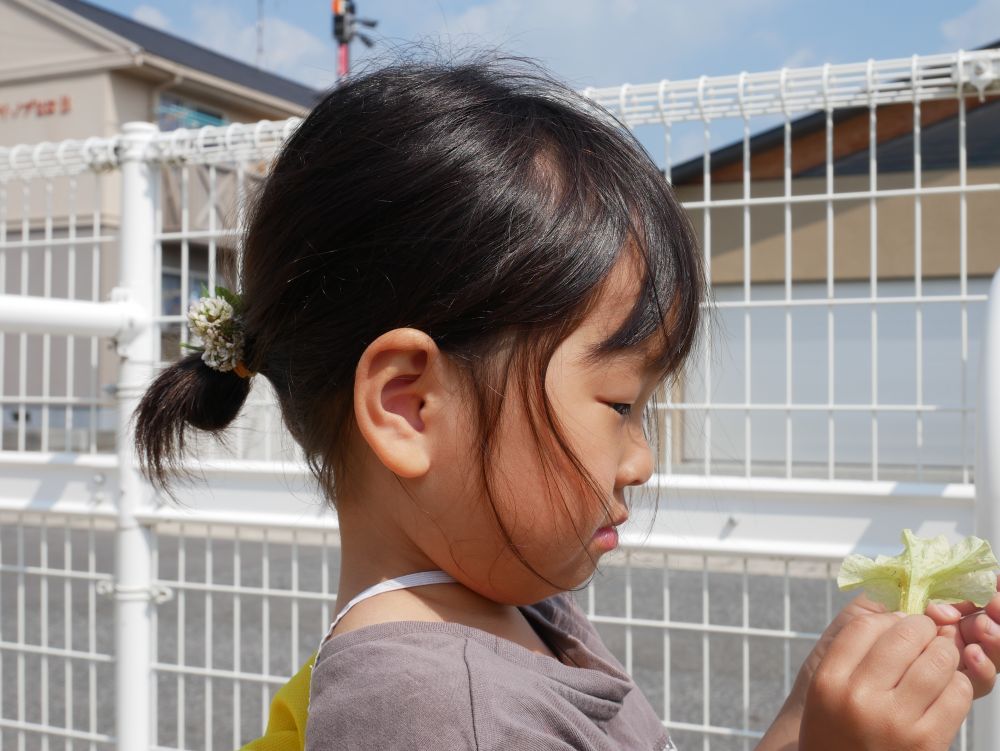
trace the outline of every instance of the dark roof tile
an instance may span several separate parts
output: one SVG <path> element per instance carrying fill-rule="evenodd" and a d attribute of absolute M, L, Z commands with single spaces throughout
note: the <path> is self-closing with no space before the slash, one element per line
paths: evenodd
<path fill-rule="evenodd" d="M 953 155 L 948 144 L 953 140 L 957 144 L 957 124 L 953 117 L 929 136 L 935 140 L 924 139 L 922 146 L 922 165 L 924 169 L 957 168 L 957 146 Z M 912 133 L 907 141 L 905 136 L 877 146 L 878 171 L 912 171 Z M 678 185 L 701 179 L 704 169 L 703 155 L 698 155 L 671 168 L 671 183 Z M 782 144 L 784 139 L 784 125 L 779 125 L 752 136 L 750 140 L 750 153 L 757 153 Z M 791 122 L 793 140 L 825 127 L 826 115 L 821 110 L 803 116 Z M 743 161 L 743 140 L 715 149 L 710 155 L 711 166 L 713 170 L 734 162 Z M 835 164 L 835 174 L 854 174 L 860 171 L 868 172 L 868 148 L 861 152 L 842 158 Z M 994 141 L 979 139 L 983 148 L 973 154 L 970 141 L 969 166 L 997 165 L 999 156 Z M 972 117 L 976 110 L 969 114 L 969 127 L 985 125 L 991 128 L 996 120 L 998 107 L 995 111 Z M 833 112 L 834 124 L 861 112 L 866 112 L 867 108 L 844 108 Z M 825 165 L 800 173 L 803 176 L 825 175 Z M 1000 39 L 975 49 L 1000 49 Z M 907 163 L 906 149 L 910 151 Z M 883 150 L 886 155 L 883 163 Z"/>
<path fill-rule="evenodd" d="M 265 71 L 192 43 L 173 35 L 81 0 L 50 0 L 66 9 L 134 43 L 145 51 L 177 63 L 297 104 L 309 108 L 315 104 L 322 92 L 286 78 Z"/>

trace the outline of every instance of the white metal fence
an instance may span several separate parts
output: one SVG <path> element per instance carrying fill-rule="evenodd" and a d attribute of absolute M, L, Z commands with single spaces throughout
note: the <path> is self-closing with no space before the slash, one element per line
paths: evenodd
<path fill-rule="evenodd" d="M 1000 135 L 989 127 L 999 102 L 1000 52 L 983 51 L 587 91 L 642 137 L 654 128 L 665 134 L 665 171 L 698 225 L 715 290 L 717 325 L 667 405 L 658 516 L 640 504 L 620 552 L 609 557 L 579 601 L 668 725 L 681 748 L 748 749 L 776 712 L 804 655 L 844 598 L 832 583 L 838 560 L 852 550 L 873 554 L 897 550 L 900 528 L 956 536 L 974 531 L 976 511 L 991 525 L 990 502 L 974 505 L 975 374 L 989 279 L 999 264 Z M 123 425 L 158 364 L 177 356 L 184 307 L 201 282 L 214 285 L 222 255 L 237 253 L 244 201 L 297 121 L 160 133 L 148 124 L 129 124 L 117 138 L 0 148 L 0 489 L 0 748 L 234 749 L 260 733 L 271 694 L 304 662 L 329 618 L 339 566 L 337 521 L 324 511 L 263 384 L 257 384 L 225 450 L 202 442 L 194 470 L 206 479 L 184 492 L 185 510 L 162 505 L 137 474 Z M 977 749 L 1000 747 L 992 711 L 976 715 Z M 679 158 L 695 144 L 703 153 L 694 163 Z M 964 732 L 955 747 L 972 747 Z"/>

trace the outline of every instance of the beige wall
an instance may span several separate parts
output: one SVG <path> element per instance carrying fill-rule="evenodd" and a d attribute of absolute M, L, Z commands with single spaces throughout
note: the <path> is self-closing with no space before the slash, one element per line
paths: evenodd
<path fill-rule="evenodd" d="M 34 65 L 45 63 L 75 63 L 89 56 L 96 56 L 106 51 L 107 47 L 86 35 L 52 22 L 45 14 L 43 10 L 9 0 L 0 0 L 0 26 L 3 30 L 3 42 L 0 46 L 0 71 L 25 68 L 25 60 Z"/>
<path fill-rule="evenodd" d="M 135 77 L 119 71 L 112 71 L 109 76 L 109 88 L 108 107 L 105 114 L 105 132 L 110 135 L 120 132 L 122 124 L 132 121 L 152 121 L 154 117 L 154 108 L 155 90 L 153 82 Z"/>
<path fill-rule="evenodd" d="M 52 79 L 16 82 L 0 82 L 0 146 L 10 147 L 19 144 L 33 144 L 43 141 L 58 141 L 70 138 L 80 139 L 108 134 L 107 112 L 109 92 L 107 72 L 96 72 Z M 54 109 L 49 115 L 48 104 L 54 102 Z"/>
<path fill-rule="evenodd" d="M 117 227 L 120 201 L 119 178 L 116 173 L 94 173 L 89 171 L 74 177 L 32 178 L 27 181 L 12 180 L 0 185 L 0 220 L 5 220 L 8 239 L 22 233 L 22 220 L 26 212 L 33 232 L 43 232 L 46 217 L 51 217 L 54 231 L 66 230 L 73 215 L 81 234 L 88 232 L 83 226 L 93 226 L 94 211 L 100 211 L 102 224 L 108 228 Z M 71 108 L 68 113 L 43 117 L 0 118 L 0 148 L 27 144 L 28 148 L 44 141 L 55 143 L 68 139 L 83 140 L 90 137 L 107 137 L 117 132 L 108 115 L 111 105 L 110 77 L 107 71 L 44 81 L 0 85 L 0 102 L 15 102 L 48 97 L 70 97 Z"/>
<path fill-rule="evenodd" d="M 922 195 L 921 200 L 922 275 L 926 277 L 958 276 L 960 268 L 960 195 Z M 914 277 L 915 201 L 913 196 L 876 198 L 877 275 L 883 279 Z M 867 279 L 870 274 L 870 201 L 866 199 L 834 202 L 833 234 L 834 278 L 838 280 Z M 967 275 L 991 276 L 1000 265 L 1000 193 L 993 191 L 966 193 L 967 219 Z M 791 206 L 792 279 L 798 281 L 822 281 L 827 275 L 827 236 L 826 201 Z M 780 205 L 752 206 L 750 217 L 751 282 L 783 282 L 785 275 L 785 207 Z M 716 283 L 743 283 L 744 246 L 743 207 L 720 208 L 711 208 L 712 280 Z M 911 172 L 879 176 L 879 191 L 913 187 Z M 792 195 L 824 193 L 825 178 L 794 179 Z M 755 181 L 750 188 L 752 197 L 783 196 L 783 181 Z M 742 198 L 742 184 L 736 183 L 713 184 L 711 193 L 712 201 Z M 958 172 L 924 172 L 923 187 L 958 185 Z M 835 193 L 868 190 L 868 176 L 861 175 L 836 179 Z M 969 169 L 968 184 L 1000 182 L 1000 168 Z M 702 186 L 681 186 L 676 191 L 683 202 L 703 200 Z M 704 208 L 688 209 L 701 243 L 704 237 Z"/>
<path fill-rule="evenodd" d="M 107 103 L 107 73 L 94 67 L 115 51 L 87 35 L 53 22 L 40 11 L 9 0 L 0 0 L 0 28 L 2 32 L 0 47 L 0 146 L 103 135 L 106 131 L 103 117 Z"/>

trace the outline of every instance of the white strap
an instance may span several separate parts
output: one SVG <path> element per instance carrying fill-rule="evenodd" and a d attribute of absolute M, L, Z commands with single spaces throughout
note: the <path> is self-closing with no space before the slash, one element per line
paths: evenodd
<path fill-rule="evenodd" d="M 390 591 L 424 585 L 456 582 L 457 580 L 449 574 L 443 571 L 438 570 L 412 573 L 382 582 L 367 588 L 350 600 L 335 618 L 321 641 L 320 646 L 325 642 L 344 615 L 355 605 L 359 602 L 375 595 Z"/>

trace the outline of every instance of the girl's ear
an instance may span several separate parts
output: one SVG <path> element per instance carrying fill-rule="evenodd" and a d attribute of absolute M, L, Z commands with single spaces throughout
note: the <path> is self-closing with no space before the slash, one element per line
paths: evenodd
<path fill-rule="evenodd" d="M 423 476 L 431 466 L 434 425 L 427 424 L 443 401 L 444 387 L 439 378 L 442 354 L 433 340 L 425 332 L 410 328 L 398 328 L 384 333 L 371 343 L 362 354 L 356 369 L 354 392 L 354 411 L 360 433 L 384 466 L 399 477 L 414 478 Z"/>

